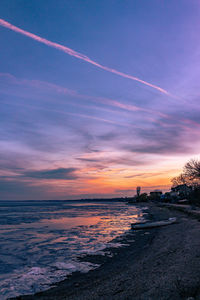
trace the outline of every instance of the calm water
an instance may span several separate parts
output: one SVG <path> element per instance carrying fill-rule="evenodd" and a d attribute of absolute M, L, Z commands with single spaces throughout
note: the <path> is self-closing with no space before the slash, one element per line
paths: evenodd
<path fill-rule="evenodd" d="M 93 254 L 105 254 L 104 249 L 109 246 L 119 247 L 121 243 L 112 243 L 111 241 L 116 237 L 121 235 L 126 231 L 130 229 L 130 223 L 143 219 L 143 212 L 138 208 L 134 206 L 129 206 L 124 203 L 104 202 L 90 203 L 92 202 L 62 201 L 26 201 L 20 202 L 12 201 L 0 201 L 0 295 L 0 299 L 5 299 L 22 294 L 29 294 L 48 288 L 50 284 L 63 279 L 72 272 L 78 270 L 82 272 L 86 272 L 99 266 L 90 263 L 77 261 L 77 257 L 88 253 Z"/>

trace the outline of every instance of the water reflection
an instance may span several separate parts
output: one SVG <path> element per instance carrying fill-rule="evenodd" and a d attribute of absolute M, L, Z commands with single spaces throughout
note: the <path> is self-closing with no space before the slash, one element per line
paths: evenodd
<path fill-rule="evenodd" d="M 95 217 L 88 215 L 87 216 L 81 217 L 65 217 L 50 219 L 45 219 L 40 222 L 40 224 L 41 226 L 46 225 L 49 227 L 51 227 L 57 229 L 68 229 L 79 226 L 90 225 L 97 224 L 101 219 L 101 217 L 99 216 L 95 216 Z"/>
<path fill-rule="evenodd" d="M 20 210 L 19 204 L 16 206 L 2 207 L 0 221 L 3 220 L 0 229 L 0 237 L 1 241 L 0 258 L 1 262 L 0 269 L 0 289 L 7 297 L 22 293 L 29 293 L 33 291 L 42 289 L 41 283 L 45 281 L 47 285 L 56 280 L 60 280 L 67 274 L 71 272 L 67 266 L 78 269 L 91 268 L 91 265 L 84 266 L 76 261 L 76 257 L 83 253 L 100 253 L 112 239 L 124 233 L 125 231 L 130 229 L 130 224 L 143 218 L 143 213 L 140 209 L 133 206 L 128 206 L 123 203 L 83 203 L 69 203 L 53 203 L 53 206 L 49 202 L 46 206 L 41 203 L 22 205 Z M 26 284 L 21 281 L 28 277 Z M 116 243 L 115 246 L 120 246 Z"/>

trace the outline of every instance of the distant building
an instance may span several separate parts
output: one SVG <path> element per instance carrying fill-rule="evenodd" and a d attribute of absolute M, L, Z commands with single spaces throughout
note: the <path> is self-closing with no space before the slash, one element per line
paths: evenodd
<path fill-rule="evenodd" d="M 163 191 L 157 190 L 150 192 L 150 198 L 152 199 L 159 200 L 161 198 L 162 192 Z"/>
<path fill-rule="evenodd" d="M 139 196 L 141 191 L 141 187 L 139 185 L 136 189 L 136 193 L 139 198 Z"/>
<path fill-rule="evenodd" d="M 161 196 L 162 195 L 162 191 L 156 191 L 158 190 L 150 192 L 150 195 L 153 196 L 159 196 L 157 195 Z"/>
<path fill-rule="evenodd" d="M 170 192 L 176 194 L 176 195 L 181 197 L 184 196 L 182 197 L 186 197 L 192 192 L 192 188 L 191 186 L 187 186 L 187 184 L 182 184 L 175 187 L 172 187 L 171 190 L 173 192 Z"/>

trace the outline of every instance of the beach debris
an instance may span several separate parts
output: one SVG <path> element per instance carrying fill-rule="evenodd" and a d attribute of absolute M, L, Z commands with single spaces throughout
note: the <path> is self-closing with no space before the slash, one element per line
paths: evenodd
<path fill-rule="evenodd" d="M 167 220 L 152 222 L 147 222 L 149 221 L 142 223 L 133 223 L 131 224 L 131 228 L 135 230 L 144 229 L 148 229 L 164 226 L 172 224 L 176 222 L 177 221 L 176 217 L 172 217 L 174 218 L 170 218 Z"/>

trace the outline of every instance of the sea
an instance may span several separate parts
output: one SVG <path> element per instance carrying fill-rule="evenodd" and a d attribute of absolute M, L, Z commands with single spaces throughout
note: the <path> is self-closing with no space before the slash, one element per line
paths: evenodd
<path fill-rule="evenodd" d="M 55 283 L 64 279 L 73 272 L 78 271 L 85 273 L 91 270 L 99 267 L 99 265 L 84 261 L 79 261 L 79 257 L 89 255 L 109 255 L 109 248 L 124 246 L 119 239 L 130 230 L 130 224 L 136 222 L 144 220 L 145 210 L 133 205 L 128 205 L 124 202 L 106 201 L 69 201 L 0 201 L 0 299 L 3 300 L 13 297 L 26 294 L 32 294 L 47 289 Z"/>

